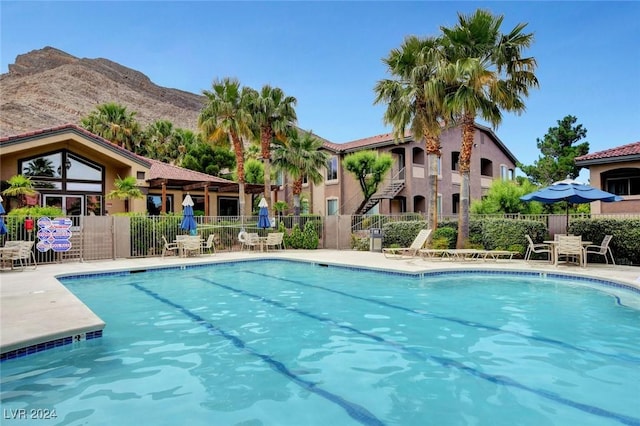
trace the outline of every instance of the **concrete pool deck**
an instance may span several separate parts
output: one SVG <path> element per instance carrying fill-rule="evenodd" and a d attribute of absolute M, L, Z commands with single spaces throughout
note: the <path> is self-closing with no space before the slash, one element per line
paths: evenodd
<path fill-rule="evenodd" d="M 345 250 L 289 250 L 278 252 L 224 252 L 192 258 L 164 257 L 125 259 L 77 263 L 49 264 L 27 269 L 0 272 L 0 353 L 4 356 L 10 353 L 14 358 L 18 349 L 31 348 L 28 354 L 42 350 L 38 346 L 47 343 L 48 347 L 71 343 L 62 339 L 88 339 L 105 328 L 105 323 L 58 281 L 58 276 L 132 270 L 140 270 L 164 267 L 254 259 L 288 259 L 327 264 L 416 273 L 425 273 L 437 271 L 490 270 L 558 273 L 573 276 L 599 279 L 616 282 L 640 289 L 640 268 L 615 265 L 591 264 L 585 268 L 561 265 L 557 267 L 542 261 L 535 261 L 528 264 L 521 260 L 475 261 L 425 260 L 420 258 L 400 259 L 390 259 L 379 253 Z"/>

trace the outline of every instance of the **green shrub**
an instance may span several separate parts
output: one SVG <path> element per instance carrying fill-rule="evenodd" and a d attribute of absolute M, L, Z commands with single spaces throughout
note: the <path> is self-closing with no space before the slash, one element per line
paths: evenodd
<path fill-rule="evenodd" d="M 383 247 L 389 247 L 393 244 L 396 244 L 400 247 L 409 247 L 421 229 L 426 229 L 427 223 L 423 220 L 418 221 L 401 221 L 386 223 L 383 227 Z"/>
<path fill-rule="evenodd" d="M 452 249 L 456 247 L 457 230 L 449 227 L 439 227 L 433 234 L 433 240 L 430 247 L 436 249 Z M 438 247 L 435 246 L 438 245 Z"/>
<path fill-rule="evenodd" d="M 365 237 L 365 231 L 353 233 L 351 235 L 351 248 L 355 250 L 362 251 L 369 251 L 370 247 L 370 242 L 368 234 Z"/>
<path fill-rule="evenodd" d="M 316 232 L 317 226 L 317 222 L 310 220 L 312 221 L 307 221 L 304 227 L 303 235 L 302 240 L 303 240 L 302 244 L 304 249 L 317 249 L 319 244 L 319 237 L 317 231 Z"/>
<path fill-rule="evenodd" d="M 600 245 L 605 235 L 613 235 L 610 245 L 616 263 L 630 265 L 640 265 L 640 219 L 596 218 L 598 219 L 578 219 L 572 220 L 568 231 L 569 233 L 582 236 L 582 240 L 592 241 L 595 245 Z M 604 262 L 603 256 L 590 256 L 588 262 Z"/>
<path fill-rule="evenodd" d="M 285 235 L 284 241 L 287 248 L 295 249 L 299 249 L 304 248 L 304 237 L 303 233 L 298 224 L 295 224 L 290 234 Z"/>

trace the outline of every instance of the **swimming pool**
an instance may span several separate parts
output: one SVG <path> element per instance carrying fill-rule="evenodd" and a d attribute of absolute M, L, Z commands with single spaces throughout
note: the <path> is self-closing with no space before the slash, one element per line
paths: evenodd
<path fill-rule="evenodd" d="M 70 279 L 62 281 L 108 324 L 103 337 L 2 363 L 2 391 L 3 423 L 28 424 L 12 415 L 55 411 L 56 419 L 38 420 L 36 424 L 141 424 L 344 425 L 355 424 L 436 425 L 490 424 L 495 425 L 640 424 L 637 392 L 640 381 L 640 311 L 620 303 L 620 298 L 608 290 L 579 281 L 545 279 L 531 276 L 455 273 L 414 276 L 283 261 L 263 260 Z M 636 301 L 639 296 L 626 291 L 623 298 Z"/>

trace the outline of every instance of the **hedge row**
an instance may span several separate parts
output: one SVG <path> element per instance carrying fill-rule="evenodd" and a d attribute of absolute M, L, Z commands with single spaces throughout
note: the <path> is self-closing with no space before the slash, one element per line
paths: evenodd
<path fill-rule="evenodd" d="M 550 237 L 544 222 L 525 220 L 499 219 L 479 219 L 470 221 L 470 237 L 465 247 L 489 250 L 506 250 L 517 251 L 522 254 L 526 251 L 527 245 L 525 235 L 530 235 L 535 243 Z M 610 246 L 617 263 L 629 265 L 640 265 L 640 219 L 576 219 L 570 224 L 569 233 L 582 236 L 583 240 L 592 241 L 598 246 L 606 235 L 613 236 Z M 402 221 L 383 224 L 383 247 L 408 247 L 420 230 L 427 227 L 426 221 Z M 443 221 L 438 224 L 438 228 L 432 236 L 432 248 L 455 248 L 457 239 L 457 221 Z M 591 256 L 588 262 L 604 262 L 604 256 Z"/>

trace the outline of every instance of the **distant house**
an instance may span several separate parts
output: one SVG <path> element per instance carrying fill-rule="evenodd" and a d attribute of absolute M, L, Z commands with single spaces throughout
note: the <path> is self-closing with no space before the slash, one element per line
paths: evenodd
<path fill-rule="evenodd" d="M 591 211 L 597 214 L 630 213 L 640 213 L 640 141 L 597 152 L 591 153 L 575 158 L 576 165 L 588 168 L 590 173 L 590 185 L 623 197 L 623 201 L 612 203 L 593 202 L 591 206 Z"/>
<path fill-rule="evenodd" d="M 21 174 L 30 176 L 40 196 L 31 203 L 44 206 L 59 206 L 66 215 L 101 215 L 126 211 L 124 201 L 104 197 L 113 189 L 116 178 L 135 177 L 139 189 L 145 194 L 143 199 L 130 200 L 129 211 L 156 215 L 162 213 L 181 213 L 183 197 L 189 192 L 195 202 L 194 209 L 213 216 L 238 216 L 239 185 L 235 182 L 175 166 L 140 156 L 72 124 L 0 138 L 0 179 L 4 183 L 14 175 Z M 245 203 L 250 206 L 251 193 L 262 193 L 263 185 L 246 185 Z"/>
<path fill-rule="evenodd" d="M 323 215 L 346 215 L 355 214 L 364 197 L 357 181 L 342 165 L 342 161 L 346 155 L 359 151 L 368 150 L 390 153 L 395 161 L 389 176 L 370 203 L 368 213 L 395 214 L 414 212 L 423 213 L 427 211 L 428 195 L 428 166 L 424 140 L 417 141 L 409 134 L 400 141 L 395 141 L 392 134 L 384 134 L 340 144 L 325 141 L 323 147 L 330 155 L 329 163 L 325 171 L 324 182 L 317 186 L 305 184 L 304 191 L 306 198 L 312 201 L 312 213 Z M 491 129 L 477 124 L 471 162 L 471 200 L 480 199 L 487 191 L 494 179 L 513 179 L 517 160 Z M 440 217 L 458 214 L 461 177 L 458 171 L 461 139 L 461 126 L 445 130 L 441 136 L 442 153 L 438 171 L 438 208 Z M 277 195 L 277 199 L 287 201 L 290 205 L 291 195 L 285 176 L 279 176 L 280 190 Z"/>

